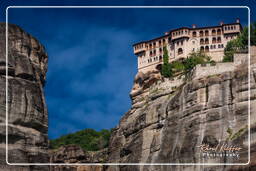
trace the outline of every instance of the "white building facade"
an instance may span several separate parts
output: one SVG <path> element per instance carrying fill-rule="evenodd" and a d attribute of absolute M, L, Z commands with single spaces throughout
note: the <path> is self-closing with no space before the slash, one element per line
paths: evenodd
<path fill-rule="evenodd" d="M 186 58 L 191 52 L 201 51 L 212 57 L 215 62 L 222 61 L 224 54 L 224 49 L 228 41 L 236 38 L 240 33 L 243 29 L 238 18 L 235 23 L 224 24 L 222 21 L 219 26 L 203 27 L 198 28 L 193 24 L 192 28 L 184 27 L 166 32 L 165 35 L 151 40 L 145 41 L 140 42 L 133 45 L 134 53 L 138 59 L 138 71 L 146 73 L 146 72 L 159 69 L 160 66 L 163 62 L 163 48 L 166 47 L 168 52 L 169 62 L 171 62 L 179 59 Z"/>

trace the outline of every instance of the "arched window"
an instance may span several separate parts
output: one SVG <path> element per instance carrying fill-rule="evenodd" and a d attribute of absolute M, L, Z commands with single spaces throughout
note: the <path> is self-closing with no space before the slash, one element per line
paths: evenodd
<path fill-rule="evenodd" d="M 225 45 L 221 44 L 221 48 L 224 48 L 224 46 Z"/>
<path fill-rule="evenodd" d="M 210 49 L 213 49 L 213 45 L 210 45 Z"/>
<path fill-rule="evenodd" d="M 212 35 L 216 35 L 216 30 L 212 30 Z"/>
<path fill-rule="evenodd" d="M 216 38 L 214 38 L 216 37 L 212 38 L 212 42 L 213 44 L 216 43 Z"/>
<path fill-rule="evenodd" d="M 221 37 L 218 37 L 217 39 L 217 43 L 221 43 Z"/>
<path fill-rule="evenodd" d="M 192 33 L 193 37 L 196 37 L 197 35 L 196 31 L 195 31 Z"/>
<path fill-rule="evenodd" d="M 207 30 L 205 30 L 205 36 L 209 36 L 209 31 Z"/>
<path fill-rule="evenodd" d="M 204 39 L 200 39 L 200 44 L 204 44 Z"/>
<path fill-rule="evenodd" d="M 218 29 L 217 31 L 217 35 L 221 35 L 221 29 Z"/>
<path fill-rule="evenodd" d="M 162 43 L 160 39 L 158 43 L 159 43 L 159 46 L 161 46 L 161 42 Z"/>
<path fill-rule="evenodd" d="M 209 39 L 207 38 L 205 38 L 205 44 L 209 44 Z"/>
<path fill-rule="evenodd" d="M 230 26 L 228 26 L 228 30 L 230 30 Z"/>
<path fill-rule="evenodd" d="M 150 50 L 152 48 L 152 44 L 150 42 L 149 46 Z"/>
<path fill-rule="evenodd" d="M 205 48 L 205 52 L 209 52 L 209 46 L 206 46 Z"/>
<path fill-rule="evenodd" d="M 160 54 L 159 58 L 160 62 L 162 60 L 162 56 Z"/>
<path fill-rule="evenodd" d="M 183 54 L 183 50 L 184 49 L 180 48 L 178 50 L 178 55 Z"/>
<path fill-rule="evenodd" d="M 201 53 L 202 52 L 204 52 L 204 47 L 202 45 L 200 48 Z"/>
<path fill-rule="evenodd" d="M 203 31 L 200 31 L 199 34 L 201 36 L 203 36 L 204 35 Z"/>
<path fill-rule="evenodd" d="M 221 45 L 219 43 L 218 48 L 221 48 Z"/>
<path fill-rule="evenodd" d="M 162 52 L 162 48 L 159 48 L 160 55 Z"/>
<path fill-rule="evenodd" d="M 152 51 L 150 51 L 150 56 L 152 56 Z"/>

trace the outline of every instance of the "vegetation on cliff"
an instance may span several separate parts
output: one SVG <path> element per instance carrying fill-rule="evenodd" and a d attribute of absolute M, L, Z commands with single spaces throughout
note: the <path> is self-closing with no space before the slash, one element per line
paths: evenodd
<path fill-rule="evenodd" d="M 111 131 L 109 130 L 104 129 L 100 131 L 96 131 L 92 129 L 86 129 L 77 132 L 62 136 L 61 137 L 56 139 L 50 140 L 50 148 L 52 149 L 56 149 L 64 145 L 68 145 L 73 144 L 79 145 L 82 148 L 87 151 L 95 151 L 108 147 L 109 139 L 110 139 Z"/>
<path fill-rule="evenodd" d="M 224 50 L 224 55 L 223 62 L 232 62 L 233 60 L 234 53 L 239 52 L 239 51 L 248 49 L 248 27 L 244 27 L 242 32 L 241 33 L 237 38 L 232 40 L 228 42 Z M 250 26 L 250 44 L 252 45 L 256 45 L 256 22 Z"/>
<path fill-rule="evenodd" d="M 172 75 L 172 71 L 171 66 L 169 62 L 169 58 L 167 49 L 165 46 L 163 49 L 164 53 L 163 56 L 163 64 L 162 68 L 161 73 L 164 77 L 171 77 Z"/>

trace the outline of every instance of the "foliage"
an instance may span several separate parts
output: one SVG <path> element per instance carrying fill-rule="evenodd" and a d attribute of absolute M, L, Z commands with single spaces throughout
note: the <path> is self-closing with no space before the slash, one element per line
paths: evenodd
<path fill-rule="evenodd" d="M 87 129 L 80 131 L 62 136 L 61 137 L 56 139 L 50 140 L 50 148 L 52 149 L 56 149 L 64 145 L 74 144 L 78 145 L 82 148 L 87 151 L 95 151 L 108 147 L 111 131 L 109 130 L 104 129 L 100 131 L 96 131 L 92 129 Z"/>
<path fill-rule="evenodd" d="M 169 62 L 169 58 L 167 49 L 165 46 L 163 49 L 164 53 L 163 58 L 163 65 L 161 70 L 161 74 L 165 77 L 171 77 L 172 75 L 172 71 L 171 66 Z"/>
<path fill-rule="evenodd" d="M 174 73 L 175 72 L 180 72 L 184 71 L 185 67 L 184 69 L 184 63 L 183 65 L 182 61 L 175 61 L 171 63 L 171 67 Z"/>
<path fill-rule="evenodd" d="M 204 53 L 200 51 L 198 52 L 194 52 L 189 55 L 184 61 L 183 63 L 184 63 L 185 72 L 187 73 L 191 71 L 197 64 L 204 64 L 212 62 L 210 56 L 209 56 Z"/>
<path fill-rule="evenodd" d="M 228 42 L 224 50 L 224 55 L 223 62 L 232 62 L 233 60 L 234 53 L 235 53 L 243 49 L 247 49 L 248 47 L 248 27 L 244 27 L 243 31 L 241 33 L 237 38 L 232 40 Z M 250 44 L 252 45 L 256 45 L 256 22 L 250 26 Z"/>

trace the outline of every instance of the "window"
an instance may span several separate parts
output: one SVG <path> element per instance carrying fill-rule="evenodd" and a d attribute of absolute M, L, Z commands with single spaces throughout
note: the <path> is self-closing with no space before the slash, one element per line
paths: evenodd
<path fill-rule="evenodd" d="M 207 29 L 205 32 L 205 36 L 209 36 L 209 31 Z"/>
<path fill-rule="evenodd" d="M 216 45 L 213 45 L 213 48 L 216 49 Z"/>
<path fill-rule="evenodd" d="M 210 45 L 210 49 L 213 49 L 213 45 Z"/>
<path fill-rule="evenodd" d="M 183 53 L 183 49 L 181 48 L 179 48 L 178 51 L 178 55 L 182 54 Z"/>
<path fill-rule="evenodd" d="M 207 37 L 205 40 L 205 44 L 209 44 L 209 39 Z"/>
<path fill-rule="evenodd" d="M 181 45 L 183 45 L 183 41 L 181 41 Z"/>
<path fill-rule="evenodd" d="M 205 48 L 205 52 L 209 52 L 209 46 L 206 46 Z"/>
<path fill-rule="evenodd" d="M 162 42 L 161 41 L 160 39 L 158 43 L 159 43 L 159 47 L 160 46 Z"/>
<path fill-rule="evenodd" d="M 217 43 L 221 43 L 221 37 L 218 37 L 217 39 Z"/>
<path fill-rule="evenodd" d="M 150 51 L 150 56 L 152 56 L 152 51 Z"/>
<path fill-rule="evenodd" d="M 159 59 L 160 60 L 162 60 L 162 56 L 160 54 Z"/>
<path fill-rule="evenodd" d="M 212 30 L 212 35 L 216 35 L 216 30 Z"/>
<path fill-rule="evenodd" d="M 221 35 L 221 29 L 218 29 L 217 31 L 217 35 Z"/>
<path fill-rule="evenodd" d="M 195 49 L 195 48 L 193 48 L 192 50 L 194 53 Z"/>
<path fill-rule="evenodd" d="M 221 45 L 219 43 L 218 48 L 221 48 Z"/>
<path fill-rule="evenodd" d="M 179 46 L 179 40 L 177 43 L 177 46 Z"/>
<path fill-rule="evenodd" d="M 204 47 L 202 45 L 200 48 L 201 53 L 202 52 L 204 52 Z"/>
<path fill-rule="evenodd" d="M 224 48 L 224 46 L 225 45 L 221 44 L 221 48 Z"/>
<path fill-rule="evenodd" d="M 203 31 L 200 31 L 199 34 L 201 36 L 203 36 L 204 35 Z"/>
<path fill-rule="evenodd" d="M 200 44 L 204 44 L 204 39 L 200 39 Z"/>
<path fill-rule="evenodd" d="M 195 44 L 195 41 L 192 41 L 193 44 Z"/>
<path fill-rule="evenodd" d="M 195 37 L 197 36 L 196 31 L 195 30 L 192 34 L 194 38 Z"/>
<path fill-rule="evenodd" d="M 160 55 L 162 52 L 162 48 L 159 48 Z"/>
<path fill-rule="evenodd" d="M 212 38 L 212 42 L 213 44 L 216 43 L 216 38 L 214 38 L 216 37 Z"/>

